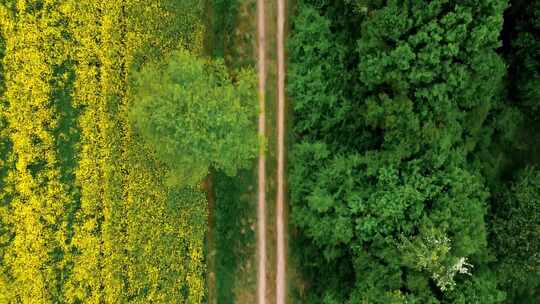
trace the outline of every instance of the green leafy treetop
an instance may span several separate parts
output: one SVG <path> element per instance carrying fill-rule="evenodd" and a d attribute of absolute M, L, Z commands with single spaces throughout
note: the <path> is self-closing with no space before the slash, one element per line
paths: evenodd
<path fill-rule="evenodd" d="M 175 51 L 164 63 L 156 63 L 145 66 L 134 78 L 137 89 L 137 99 L 130 113 L 130 119 L 147 143 L 154 147 L 157 158 L 169 166 L 170 170 L 168 181 L 172 185 L 181 185 L 194 186 L 206 176 L 211 168 L 222 170 L 229 175 L 235 175 L 238 169 L 247 167 L 250 161 L 257 153 L 260 144 L 254 122 L 258 113 L 255 74 L 251 71 L 241 69 L 233 79 L 228 73 L 222 61 L 208 61 L 196 57 L 185 50 Z"/>
<path fill-rule="evenodd" d="M 540 297 L 540 220 L 540 212 L 540 167 L 527 167 L 519 172 L 517 179 L 504 193 L 494 209 L 493 229 L 493 247 L 497 253 L 498 261 L 497 267 L 502 279 L 502 283 L 509 292 L 515 303 L 536 303 Z"/>
<path fill-rule="evenodd" d="M 291 221 L 301 232 L 308 270 L 314 273 L 313 294 L 318 294 L 323 303 L 498 303 L 504 298 L 485 266 L 490 260 L 486 238 L 485 217 L 489 195 L 483 177 L 471 161 L 477 146 L 487 139 L 483 131 L 487 115 L 497 107 L 505 73 L 505 63 L 496 51 L 501 46 L 500 37 L 507 0 L 461 1 L 349 1 L 348 5 L 302 1 L 290 41 L 289 90 L 295 112 L 294 129 L 296 140 L 290 154 Z M 468 301 L 470 295 L 479 295 L 477 300 Z M 351 23 L 344 22 L 342 16 L 349 16 Z"/>

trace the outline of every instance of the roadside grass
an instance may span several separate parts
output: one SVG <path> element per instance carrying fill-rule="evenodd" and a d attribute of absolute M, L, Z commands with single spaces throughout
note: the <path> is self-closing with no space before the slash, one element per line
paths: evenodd
<path fill-rule="evenodd" d="M 214 173 L 213 184 L 213 194 L 215 199 L 214 212 L 210 214 L 214 229 L 212 236 L 214 244 L 208 244 L 212 249 L 212 266 L 209 270 L 214 277 L 215 290 L 209 292 L 210 297 L 208 303 L 255 303 L 257 287 L 256 250 L 256 241 L 257 163 L 255 159 L 250 169 L 240 171 L 235 177 L 229 177 L 222 173 Z M 230 70 L 234 71 L 240 68 L 254 68 L 256 61 L 256 4 L 255 0 L 207 0 L 208 11 L 211 15 L 210 20 L 207 25 L 206 50 L 207 55 L 216 58 L 222 58 Z"/>
<path fill-rule="evenodd" d="M 256 236 L 255 232 L 256 222 L 256 189 L 255 185 L 256 177 L 254 170 L 243 170 L 235 177 L 229 177 L 223 174 L 216 174 L 214 185 L 216 201 L 215 216 L 216 234 L 215 238 L 216 262 L 216 295 L 218 303 L 254 303 L 256 294 Z"/>

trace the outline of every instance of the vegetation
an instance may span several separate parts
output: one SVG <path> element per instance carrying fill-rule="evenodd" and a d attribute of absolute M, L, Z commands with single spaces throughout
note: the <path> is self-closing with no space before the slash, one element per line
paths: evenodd
<path fill-rule="evenodd" d="M 540 299 L 540 258 L 538 254 L 540 246 L 540 219 L 537 214 L 540 204 L 540 192 L 539 188 L 540 178 L 538 167 L 540 163 L 540 138 L 538 132 L 540 125 L 540 56 L 536 50 L 540 47 L 540 40 L 537 34 L 540 29 L 540 4 L 536 2 L 514 1 L 506 14 L 505 30 L 503 34 L 505 45 L 503 52 L 509 67 L 507 87 L 506 106 L 516 112 L 514 122 L 503 120 L 506 124 L 500 127 L 511 126 L 516 129 L 511 140 L 500 140 L 496 148 L 490 150 L 496 155 L 506 153 L 501 176 L 500 183 L 492 186 L 494 197 L 490 221 L 491 231 L 491 245 L 498 259 L 494 267 L 498 270 L 501 285 L 508 294 L 508 303 L 537 303 Z"/>
<path fill-rule="evenodd" d="M 254 37 L 254 1 L 229 0 L 106 0 L 0 0 L 0 303 L 208 303 L 206 260 L 211 258 L 215 300 L 226 302 L 254 302 L 255 182 L 252 162 L 264 140 L 255 131 L 257 109 L 255 75 L 252 69 L 234 69 L 252 64 Z M 290 218 L 294 235 L 294 266 L 302 266 L 300 289 L 292 292 L 303 303 L 540 303 L 540 16 L 540 2 L 523 0 L 298 0 L 289 41 L 288 88 L 294 117 L 289 158 Z M 204 247 L 210 217 L 214 246 Z M 268 173 L 273 173 L 273 154 L 269 153 Z M 202 58 L 204 40 L 206 53 L 219 58 Z M 201 20 L 208 10 L 213 17 L 210 21 Z"/>
<path fill-rule="evenodd" d="M 197 1 L 160 0 L 149 4 L 140 0 L 120 1 L 0 1 L 0 225 L 0 303 L 202 303 L 206 298 L 204 248 L 207 212 L 206 198 L 202 189 L 195 185 L 171 186 L 169 180 L 174 172 L 187 173 L 194 161 L 201 172 L 189 172 L 200 179 L 210 166 L 234 174 L 259 147 L 252 118 L 256 113 L 253 74 L 244 70 L 232 79 L 219 61 L 207 62 L 200 59 L 204 30 L 201 19 L 203 2 Z M 177 134 L 157 133 L 174 145 L 176 155 L 162 149 L 164 143 L 148 131 L 172 127 L 191 127 Z M 150 114 L 159 117 L 158 109 L 181 115 L 170 121 L 144 120 Z M 170 79 L 167 92 L 155 82 Z M 156 112 L 140 112 L 150 104 Z M 162 58 L 174 58 L 170 63 L 157 63 Z M 194 116 L 195 120 L 185 124 L 186 118 Z M 166 66 L 164 71 L 151 69 Z"/>
<path fill-rule="evenodd" d="M 255 226 L 256 207 L 253 203 L 256 198 L 255 188 L 253 184 L 256 179 L 253 172 L 246 170 L 241 170 L 234 178 L 221 173 L 214 176 L 215 181 L 214 190 L 216 197 L 215 222 L 216 238 L 215 242 L 216 258 L 216 285 L 215 290 L 218 303 L 245 303 L 256 301 L 254 292 L 256 288 L 255 247 L 256 243 Z"/>
<path fill-rule="evenodd" d="M 509 292 L 510 298 L 519 303 L 534 303 L 538 296 L 538 291 L 540 279 L 540 274 L 538 270 L 540 266 L 540 241 L 538 237 L 540 230 L 540 222 L 537 215 L 540 211 L 540 170 L 531 167 L 525 169 L 520 172 L 516 182 L 512 184 L 499 200 L 492 223 L 493 229 L 493 245 L 499 258 L 497 268 L 502 278 L 501 282 Z"/>
<path fill-rule="evenodd" d="M 508 194 L 501 196 L 516 170 L 534 162 L 534 141 L 519 141 L 526 130 L 521 126 L 538 126 L 533 115 L 527 115 L 538 105 L 537 90 L 538 59 L 534 46 L 538 40 L 532 27 L 537 17 L 532 8 L 515 11 L 529 11 L 515 30 L 524 32 L 513 43 L 512 60 L 516 73 L 507 73 L 502 38 L 504 13 L 508 6 L 505 0 L 467 1 L 307 1 L 300 1 L 290 41 L 289 94 L 293 100 L 295 142 L 290 159 L 291 218 L 302 234 L 297 240 L 306 247 L 302 263 L 312 284 L 307 301 L 313 303 L 496 303 L 515 300 L 502 278 L 506 275 L 499 266 L 519 251 L 518 246 L 504 242 L 511 234 L 523 235 L 519 246 L 528 246 L 538 234 L 536 217 L 518 217 L 519 224 L 509 221 L 506 214 L 520 210 L 533 210 L 538 203 L 533 169 L 528 169 Z M 533 253 L 529 260 L 519 260 L 529 272 L 538 273 L 536 257 Z M 534 290 L 538 277 L 520 276 L 529 283 L 527 290 Z M 516 150 L 531 157 L 514 161 Z M 507 94 L 515 82 L 519 98 Z"/>
<path fill-rule="evenodd" d="M 214 259 L 214 267 L 208 270 L 208 275 L 215 277 L 213 294 L 208 303 L 252 303 L 256 301 L 257 272 L 256 259 L 256 237 L 255 233 L 257 185 L 256 162 L 252 161 L 234 176 L 230 176 L 222 172 L 212 172 L 211 177 L 215 201 L 214 208 L 209 216 L 209 225 L 213 230 L 209 235 L 208 241 L 213 243 L 208 252 L 209 257 Z M 212 0 L 210 21 L 213 30 L 207 42 L 213 48 L 209 51 L 225 65 L 230 74 L 232 79 L 239 79 L 241 71 L 253 68 L 255 59 L 254 44 L 256 31 L 255 26 L 256 15 L 254 1 L 248 0 Z"/>
<path fill-rule="evenodd" d="M 213 54 L 219 57 L 224 58 L 227 52 L 232 51 L 228 49 L 234 47 L 234 43 L 233 39 L 238 17 L 239 0 L 212 0 L 213 15 L 212 26 L 213 35 L 214 39 L 213 44 Z"/>
<path fill-rule="evenodd" d="M 258 136 L 253 126 L 258 113 L 254 73 L 246 70 L 238 73 L 234 84 L 222 61 L 207 63 L 185 51 L 180 51 L 173 54 L 165 66 L 156 65 L 144 67 L 136 76 L 136 80 L 139 85 L 136 102 L 131 110 L 132 120 L 144 139 L 155 148 L 157 158 L 169 166 L 173 172 L 172 178 L 178 183 L 194 186 L 207 176 L 210 168 L 223 171 L 232 176 L 236 175 L 237 169 L 248 167 L 258 151 Z"/>
<path fill-rule="evenodd" d="M 5 74 L 5 89 L 2 96 L 3 104 L 4 132 L 10 145 L 9 157 L 3 159 L 8 161 L 7 175 L 4 181 L 8 186 L 2 188 L 2 274 L 0 285 L 4 299 L 18 299 L 23 302 L 45 303 L 59 301 L 62 296 L 61 288 L 63 281 L 59 274 L 66 271 L 70 261 L 66 256 L 68 231 L 68 224 L 64 210 L 69 209 L 74 199 L 71 187 L 62 180 L 60 158 L 56 144 L 61 119 L 54 104 L 48 101 L 61 90 L 67 90 L 69 76 L 61 70 L 68 60 L 61 37 L 67 29 L 60 25 L 62 17 L 51 6 L 42 9 L 52 12 L 36 18 L 36 8 L 25 6 L 15 8 L 4 4 L 0 9 L 2 35 L 5 40 L 5 50 L 3 70 Z"/>

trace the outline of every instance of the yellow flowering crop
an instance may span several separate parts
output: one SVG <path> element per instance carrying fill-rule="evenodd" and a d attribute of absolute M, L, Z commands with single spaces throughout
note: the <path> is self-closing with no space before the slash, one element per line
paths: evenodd
<path fill-rule="evenodd" d="M 148 2 L 139 0 L 68 0 L 26 1 L 0 1 L 0 153 L 0 262 L 0 303 L 201 303 L 205 298 L 203 252 L 205 229 L 206 202 L 203 193 L 196 188 L 178 192 L 165 186 L 166 169 L 155 158 L 128 123 L 127 116 L 131 102 L 130 75 L 145 62 L 159 58 L 182 45 L 195 52 L 201 50 L 203 28 L 199 19 L 200 2 L 193 0 L 190 7 L 186 3 L 172 4 L 165 0 Z"/>

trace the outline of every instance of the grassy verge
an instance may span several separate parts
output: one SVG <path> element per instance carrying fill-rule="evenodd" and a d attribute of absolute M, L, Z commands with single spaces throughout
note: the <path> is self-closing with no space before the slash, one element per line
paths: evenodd
<path fill-rule="evenodd" d="M 214 290 L 209 292 L 208 303 L 256 303 L 256 236 L 255 232 L 256 222 L 256 206 L 257 188 L 256 161 L 252 167 L 242 171 L 236 177 L 229 177 L 220 173 L 214 174 L 213 185 L 215 203 L 213 211 L 210 215 L 213 228 L 212 239 L 214 244 L 208 244 L 212 251 L 212 260 L 209 270 L 213 278 Z M 207 21 L 206 54 L 215 58 L 223 58 L 228 66 L 232 71 L 242 67 L 255 67 L 256 33 L 255 23 L 256 13 L 255 0 L 207 0 L 207 11 L 211 13 L 211 18 Z"/>
<path fill-rule="evenodd" d="M 215 221 L 216 225 L 216 270 L 216 297 L 218 303 L 255 303 L 256 289 L 256 238 L 255 234 L 256 220 L 256 189 L 255 185 L 256 179 L 254 171 L 247 170 L 241 172 L 235 177 L 228 177 L 222 174 L 216 174 L 214 187 L 216 196 Z"/>

